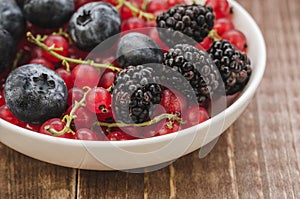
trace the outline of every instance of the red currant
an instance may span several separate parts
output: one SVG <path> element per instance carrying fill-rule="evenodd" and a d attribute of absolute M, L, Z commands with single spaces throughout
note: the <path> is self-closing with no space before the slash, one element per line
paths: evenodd
<path fill-rule="evenodd" d="M 162 128 L 159 129 L 155 135 L 156 136 L 164 135 L 172 133 L 180 130 L 181 129 L 181 125 L 177 122 L 176 121 L 171 124 L 170 125 L 170 121 L 168 120 L 166 120 Z"/>
<path fill-rule="evenodd" d="M 188 109 L 186 114 L 184 116 L 184 120 L 188 121 L 186 122 L 188 123 L 184 125 L 187 127 L 190 127 L 196 125 L 205 121 L 209 119 L 210 118 L 207 110 L 204 108 L 200 106 L 196 106 Z"/>
<path fill-rule="evenodd" d="M 39 132 L 43 134 L 54 136 L 47 130 L 50 128 L 58 132 L 64 129 L 64 128 L 66 124 L 67 123 L 63 122 L 60 118 L 53 118 L 44 122 L 40 128 Z M 56 137 L 67 138 L 75 139 L 73 138 L 75 138 L 73 134 L 69 132 L 67 132 L 62 135 Z"/>
<path fill-rule="evenodd" d="M 72 71 L 71 74 L 74 85 L 80 88 L 82 88 L 85 86 L 91 87 L 92 88 L 98 85 L 98 82 L 100 78 L 99 71 L 94 67 L 90 65 L 83 64 L 79 64 L 81 65 L 77 65 Z"/>
<path fill-rule="evenodd" d="M 67 88 L 69 89 L 73 87 L 73 83 L 71 73 L 67 71 L 63 68 L 58 68 L 57 70 L 56 68 L 56 73 L 63 79 L 66 84 Z"/>
<path fill-rule="evenodd" d="M 80 129 L 79 129 L 76 131 L 75 138 L 81 140 L 98 140 L 98 138 L 96 134 L 96 133 L 91 130 L 87 128 L 82 128 Z"/>
<path fill-rule="evenodd" d="M 231 9 L 229 4 L 228 1 L 229 0 L 207 0 L 205 4 L 212 7 L 214 11 L 216 18 L 217 19 L 227 17 L 231 16 L 230 15 Z"/>
<path fill-rule="evenodd" d="M 135 138 L 127 134 L 122 131 L 115 131 L 113 132 L 112 132 L 107 135 L 107 139 L 110 141 L 118 141 L 127 140 L 131 140 Z"/>
<path fill-rule="evenodd" d="M 92 112 L 97 113 L 107 113 L 109 110 L 111 106 L 111 94 L 105 89 L 101 87 L 97 87 L 95 88 L 94 88 L 90 91 L 89 92 L 86 97 L 86 105 L 88 109 Z"/>
<path fill-rule="evenodd" d="M 136 31 L 136 29 L 144 28 L 145 26 L 145 20 L 141 18 L 137 17 L 133 17 L 128 19 L 122 22 L 121 27 L 122 32 L 133 30 Z"/>
<path fill-rule="evenodd" d="M 221 37 L 222 35 L 222 34 L 230 30 L 234 29 L 234 26 L 231 20 L 227 18 L 221 18 L 217 20 L 216 21 L 214 25 L 214 26 L 213 30 L 214 28 Z"/>
<path fill-rule="evenodd" d="M 17 125 L 19 126 L 27 129 L 32 131 L 39 132 L 41 125 L 31 124 L 23 122 L 21 122 Z"/>
<path fill-rule="evenodd" d="M 20 122 L 11 112 L 6 105 L 2 105 L 0 108 L 0 118 L 1 118 L 11 123 L 16 125 Z"/>
<path fill-rule="evenodd" d="M 185 4 L 186 2 L 186 0 L 167 0 L 168 7 L 170 8 L 178 4 Z"/>
<path fill-rule="evenodd" d="M 162 96 L 161 103 L 160 103 L 165 109 L 167 113 L 180 113 L 186 109 L 187 103 L 185 97 L 181 94 L 177 92 L 167 89 L 163 91 Z"/>
<path fill-rule="evenodd" d="M 45 45 L 49 47 L 60 48 L 62 49 L 58 50 L 55 50 L 53 51 L 63 56 L 68 56 L 68 50 L 69 46 L 68 42 L 63 36 L 57 35 L 51 35 L 47 37 L 47 38 L 44 42 Z M 52 62 L 57 62 L 61 61 L 61 60 L 48 53 L 47 51 L 43 50 L 43 56 L 48 60 Z"/>
<path fill-rule="evenodd" d="M 206 50 L 210 49 L 211 45 L 212 47 L 213 41 L 210 37 L 207 37 L 205 38 L 204 39 L 200 44 L 200 46 L 201 46 Z"/>
<path fill-rule="evenodd" d="M 70 106 L 75 103 L 76 100 L 78 102 L 82 99 L 84 95 L 84 91 L 82 89 L 75 87 L 72 88 L 68 90 L 68 94 L 67 105 Z"/>
<path fill-rule="evenodd" d="M 79 107 L 74 113 L 75 117 L 76 116 L 74 120 L 73 119 L 74 129 L 86 128 L 90 128 L 95 121 L 97 121 L 96 115 L 89 111 L 87 108 L 83 107 Z M 66 114 L 68 114 L 69 115 L 72 110 L 74 106 L 70 106 L 66 112 Z"/>
<path fill-rule="evenodd" d="M 168 2 L 165 0 L 153 0 L 151 1 L 147 4 L 146 11 L 150 13 L 154 13 L 158 11 L 166 11 L 169 7 Z"/>
<path fill-rule="evenodd" d="M 109 88 L 113 85 L 115 76 L 116 74 L 114 72 L 110 71 L 106 71 L 106 73 L 105 71 L 101 78 L 98 86 L 101 87 L 105 88 L 105 89 Z"/>
<path fill-rule="evenodd" d="M 0 94 L 0 106 L 5 105 L 5 101 L 4 90 L 2 90 Z"/>
<path fill-rule="evenodd" d="M 50 69 L 55 70 L 55 67 L 52 63 L 41 57 L 38 57 L 33 59 L 28 63 L 33 64 L 40 64 L 45 66 L 49 68 Z"/>
<path fill-rule="evenodd" d="M 227 40 L 239 50 L 243 52 L 246 52 L 247 50 L 247 41 L 245 36 L 241 31 L 234 29 L 233 29 L 224 33 L 222 36 L 223 39 Z"/>

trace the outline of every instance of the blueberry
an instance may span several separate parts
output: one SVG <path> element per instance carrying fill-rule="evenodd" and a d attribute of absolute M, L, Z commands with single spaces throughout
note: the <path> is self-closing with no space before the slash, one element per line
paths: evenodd
<path fill-rule="evenodd" d="M 104 2 L 93 2 L 84 5 L 77 10 L 73 15 L 70 20 L 69 25 L 69 31 L 70 35 L 76 46 L 80 49 L 84 51 L 90 51 L 100 44 L 100 43 L 113 36 L 120 33 L 120 27 L 121 21 L 120 16 L 116 8 L 109 4 Z M 98 50 L 103 50 L 100 46 Z M 112 43 L 116 40 L 112 39 Z"/>
<path fill-rule="evenodd" d="M 13 38 L 7 30 L 3 29 L 0 28 L 0 72 L 4 71 L 7 69 L 12 67 L 12 64 L 15 56 L 16 50 L 16 48 L 15 43 Z"/>
<path fill-rule="evenodd" d="M 56 73 L 50 69 L 40 64 L 27 64 L 17 68 L 10 73 L 5 83 L 4 92 L 7 107 L 21 121 L 34 124 L 40 124 L 51 118 L 60 117 L 65 110 L 67 102 L 67 97 L 68 95 L 67 88 L 62 78 Z"/>
<path fill-rule="evenodd" d="M 73 13 L 74 11 L 74 4 L 73 0 L 26 0 L 23 6 L 23 11 L 26 18 L 26 19 L 34 25 L 38 26 L 42 28 L 57 28 L 63 26 L 69 19 Z"/>
<path fill-rule="evenodd" d="M 21 10 L 17 4 L 15 2 L 5 0 L 7 1 L 0 1 L 0 28 L 6 29 L 13 37 L 17 43 L 20 40 L 24 34 L 26 29 L 25 20 L 25 19 Z"/>
<path fill-rule="evenodd" d="M 119 64 L 123 67 L 125 67 L 131 65 L 135 66 L 150 63 L 162 63 L 163 58 L 163 54 L 161 49 L 157 43 L 151 38 L 143 34 L 135 32 L 133 32 L 125 35 L 121 38 L 118 44 L 117 49 L 117 60 Z"/>

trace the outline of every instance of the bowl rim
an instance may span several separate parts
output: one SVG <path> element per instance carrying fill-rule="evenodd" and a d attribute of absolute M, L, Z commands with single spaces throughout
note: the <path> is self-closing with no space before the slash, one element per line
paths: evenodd
<path fill-rule="evenodd" d="M 185 136 L 190 133 L 182 131 L 195 131 L 201 128 L 205 128 L 213 124 L 211 121 L 213 119 L 217 121 L 221 120 L 224 116 L 224 114 L 229 115 L 238 110 L 255 92 L 262 80 L 264 73 L 266 65 L 266 61 L 267 57 L 265 40 L 261 31 L 257 24 L 250 14 L 238 3 L 234 0 L 229 0 L 230 5 L 235 9 L 238 9 L 249 20 L 248 23 L 250 24 L 257 34 L 256 36 L 259 41 L 261 45 L 259 46 L 261 51 L 260 58 L 256 64 L 255 68 L 256 72 L 256 76 L 252 75 L 247 85 L 243 90 L 237 99 L 231 105 L 221 112 L 204 122 L 188 128 L 169 134 L 142 139 L 138 139 L 121 141 L 103 141 L 83 140 L 77 140 L 65 138 L 60 138 L 39 133 L 10 123 L 0 118 L 0 129 L 4 127 L 5 128 L 32 138 L 37 140 L 41 140 L 45 142 L 54 142 L 59 143 L 65 145 L 72 145 L 76 147 L 82 147 L 82 145 L 88 145 L 92 146 L 96 145 L 106 147 L 111 146 L 111 142 L 113 142 L 114 147 L 138 146 L 148 144 L 168 141 L 177 138 L 181 136 Z M 0 137 L 0 143 L 1 141 L 1 135 Z"/>

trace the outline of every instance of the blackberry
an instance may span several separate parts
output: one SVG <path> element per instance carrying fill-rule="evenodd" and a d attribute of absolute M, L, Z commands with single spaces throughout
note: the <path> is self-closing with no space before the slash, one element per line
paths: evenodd
<path fill-rule="evenodd" d="M 170 46 L 174 46 L 175 44 L 186 43 L 190 44 L 197 43 L 201 42 L 208 34 L 214 25 L 214 21 L 215 17 L 212 8 L 208 6 L 198 5 L 191 5 L 179 4 L 169 9 L 168 11 L 164 12 L 157 17 L 156 21 L 160 38 L 167 44 Z"/>
<path fill-rule="evenodd" d="M 206 51 L 197 49 L 193 46 L 186 44 L 177 44 L 167 52 L 164 55 L 164 59 L 163 64 L 170 67 L 174 70 L 178 72 L 181 76 L 185 78 L 192 88 L 192 89 L 183 84 L 179 83 L 173 83 L 175 89 L 181 92 L 189 98 L 192 97 L 192 94 L 196 95 L 198 103 L 203 103 L 207 99 L 217 90 L 220 85 L 221 78 L 217 68 Z"/>
<path fill-rule="evenodd" d="M 130 66 L 125 69 L 121 70 L 116 77 L 114 82 L 112 96 L 112 105 L 115 119 L 127 123 L 141 123 L 147 121 L 150 117 L 155 104 L 159 104 L 161 100 L 162 96 L 162 87 L 158 84 L 159 78 L 156 74 L 154 68 L 150 66 L 139 65 L 137 66 Z"/>
<path fill-rule="evenodd" d="M 208 51 L 215 64 L 218 68 L 222 77 L 224 83 L 226 95 L 231 95 L 237 92 L 242 90 L 248 81 L 252 71 L 251 64 L 250 60 L 245 53 L 243 53 L 235 48 L 229 41 L 225 40 L 221 40 L 213 43 L 212 47 Z"/>

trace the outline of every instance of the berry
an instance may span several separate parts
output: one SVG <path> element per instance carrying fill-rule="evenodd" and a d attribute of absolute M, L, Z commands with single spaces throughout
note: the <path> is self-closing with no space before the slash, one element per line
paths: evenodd
<path fill-rule="evenodd" d="M 63 26 L 69 19 L 74 11 L 74 4 L 73 0 L 27 0 L 24 2 L 23 11 L 25 16 L 28 21 L 37 26 L 43 28 L 58 28 Z"/>
<path fill-rule="evenodd" d="M 216 19 L 223 18 L 228 18 L 230 16 L 231 10 L 230 6 L 228 2 L 228 0 L 207 0 L 205 4 L 208 6 L 211 6 L 213 8 L 216 18 Z"/>
<path fill-rule="evenodd" d="M 110 141 L 118 141 L 127 140 L 131 140 L 135 138 L 133 137 L 132 136 L 127 134 L 122 131 L 115 131 L 113 132 L 112 132 L 107 135 L 107 139 Z"/>
<path fill-rule="evenodd" d="M 77 129 L 77 130 L 81 128 L 90 128 L 95 121 L 97 121 L 96 115 L 89 111 L 87 108 L 83 107 L 80 107 L 75 110 L 74 115 L 76 116 L 72 122 L 73 122 L 73 129 Z M 74 107 L 73 105 L 69 107 L 65 114 L 67 114 L 69 115 Z"/>
<path fill-rule="evenodd" d="M 117 10 L 110 4 L 103 2 L 93 2 L 84 5 L 77 10 L 73 15 L 70 20 L 69 25 L 69 31 L 70 35 L 76 46 L 80 49 L 84 51 L 90 51 L 100 44 L 100 43 L 113 36 L 120 33 L 121 22 L 119 14 Z M 97 50 L 106 50 L 109 47 L 115 42 L 116 37 L 115 39 L 109 40 L 111 43 L 106 45 L 102 48 L 102 47 L 97 48 Z"/>
<path fill-rule="evenodd" d="M 87 128 L 82 128 L 80 129 L 79 129 L 76 131 L 75 138 L 79 140 L 98 140 L 98 138 L 96 134 L 96 133 L 91 130 Z"/>
<path fill-rule="evenodd" d="M 164 64 L 170 67 L 174 70 L 181 74 L 189 83 L 192 88 L 192 91 L 189 86 L 184 85 L 184 82 L 180 83 L 174 83 L 175 89 L 180 92 L 184 94 L 188 99 L 195 95 L 196 95 L 198 102 L 202 103 L 211 96 L 214 92 L 219 86 L 219 82 L 221 78 L 219 74 L 218 70 L 209 56 L 206 51 L 200 50 L 190 45 L 184 44 L 179 44 L 173 47 L 166 53 L 164 55 Z"/>
<path fill-rule="evenodd" d="M 206 109 L 200 106 L 196 106 L 188 109 L 185 115 L 184 120 L 187 121 L 187 124 L 185 124 L 185 127 L 190 127 L 201 123 L 209 119 L 210 118 L 209 114 Z"/>
<path fill-rule="evenodd" d="M 0 72 L 2 72 L 8 69 L 12 68 L 12 64 L 15 56 L 16 51 L 16 47 L 13 39 L 9 32 L 4 29 L 2 29 L 0 28 L 0 68 Z"/>
<path fill-rule="evenodd" d="M 186 99 L 185 99 L 183 95 L 174 91 L 172 91 L 168 89 L 167 89 L 163 91 L 162 95 L 162 99 L 160 104 L 164 107 L 167 113 L 180 113 L 186 109 L 187 105 Z"/>
<path fill-rule="evenodd" d="M 168 2 L 165 0 L 153 0 L 149 2 L 146 7 L 146 11 L 152 13 L 154 13 L 158 11 L 166 11 L 169 7 Z"/>
<path fill-rule="evenodd" d="M 22 37 L 25 32 L 26 27 L 25 26 L 25 19 L 21 10 L 18 6 L 17 4 L 12 1 L 1 1 L 0 4 L 0 29 L 6 29 L 11 35 L 16 43 L 21 40 Z"/>
<path fill-rule="evenodd" d="M 101 87 L 96 87 L 89 91 L 89 92 L 86 97 L 86 105 L 88 109 L 92 112 L 97 113 L 107 113 L 109 110 L 111 106 L 111 94 L 105 89 Z"/>
<path fill-rule="evenodd" d="M 55 70 L 55 67 L 52 63 L 41 57 L 38 57 L 33 59 L 28 63 L 33 64 L 40 64 L 45 66 L 52 70 Z"/>
<path fill-rule="evenodd" d="M 171 8 L 166 12 L 164 12 L 158 16 L 156 20 L 158 29 L 159 35 L 163 41 L 167 44 L 172 47 L 176 44 L 183 43 L 194 44 L 202 41 L 208 34 L 214 25 L 214 15 L 211 7 L 204 6 L 200 5 L 187 5 L 181 4 L 175 6 Z"/>
<path fill-rule="evenodd" d="M 112 106 L 115 119 L 122 121 L 126 123 L 140 123 L 144 122 L 148 120 L 152 112 L 153 105 L 160 103 L 162 94 L 162 89 L 160 85 L 156 83 L 159 79 L 155 72 L 154 67 L 148 66 L 139 65 L 137 66 L 130 66 L 127 68 L 120 71 L 116 77 L 113 87 L 112 100 Z"/>
<path fill-rule="evenodd" d="M 225 40 L 227 40 L 239 50 L 245 52 L 247 51 L 247 43 L 245 35 L 240 31 L 235 29 L 233 29 L 226 32 L 222 35 L 222 38 Z"/>
<path fill-rule="evenodd" d="M 161 128 L 156 132 L 155 136 L 159 136 L 169 134 L 180 130 L 181 129 L 181 125 L 177 122 L 176 121 L 172 122 L 172 125 L 169 120 L 166 120 L 163 125 L 162 128 Z"/>
<path fill-rule="evenodd" d="M 145 20 L 142 18 L 137 17 L 133 17 L 131 18 L 130 18 L 126 20 L 122 21 L 122 23 L 121 28 L 122 32 L 131 31 L 129 30 L 136 31 L 140 31 L 136 29 L 143 29 L 145 26 Z"/>
<path fill-rule="evenodd" d="M 61 68 L 56 69 L 55 71 L 64 81 L 67 87 L 67 89 L 68 89 L 72 88 L 74 84 L 73 83 L 72 77 L 71 73 L 66 70 L 67 69 Z"/>
<path fill-rule="evenodd" d="M 68 42 L 63 36 L 57 35 L 51 35 L 47 37 L 47 38 L 44 42 L 45 45 L 49 47 L 58 48 L 58 50 L 53 50 L 58 54 L 63 56 L 67 56 L 68 54 L 68 49 L 69 47 Z M 48 60 L 52 62 L 60 62 L 61 60 L 48 53 L 47 51 L 43 50 L 43 57 Z"/>
<path fill-rule="evenodd" d="M 44 122 L 41 126 L 39 131 L 40 133 L 53 136 L 49 131 L 49 129 L 51 129 L 58 132 L 64 129 L 66 124 L 67 123 L 63 122 L 60 118 L 53 118 Z M 64 138 L 75 139 L 75 137 L 72 133 L 68 132 L 65 133 L 61 135 L 56 137 Z"/>
<path fill-rule="evenodd" d="M 0 118 L 1 118 L 13 124 L 17 125 L 19 122 L 19 121 L 11 112 L 6 105 L 2 105 L 0 108 Z"/>
<path fill-rule="evenodd" d="M 79 88 L 83 88 L 85 86 L 91 87 L 92 88 L 98 85 L 98 84 L 100 77 L 99 71 L 94 67 L 90 65 L 84 64 L 79 64 L 81 65 L 77 65 L 71 72 L 71 77 L 73 82 L 75 86 Z"/>
<path fill-rule="evenodd" d="M 65 110 L 66 106 L 67 98 L 67 89 L 65 84 L 63 80 L 53 71 L 41 65 L 35 64 L 28 64 L 17 68 L 10 73 L 6 81 L 4 90 L 6 103 L 7 106 L 14 115 L 20 120 L 24 122 L 35 124 L 40 124 L 49 119 L 56 117 L 60 117 Z"/>
<path fill-rule="evenodd" d="M 218 68 L 220 72 L 225 88 L 226 95 L 231 95 L 237 92 L 242 90 L 248 81 L 252 72 L 250 59 L 243 53 L 238 50 L 226 40 L 222 40 L 220 41 L 216 41 L 209 50 L 208 52 L 212 58 L 215 64 Z M 220 87 L 223 88 L 224 90 L 224 87 Z"/>
<path fill-rule="evenodd" d="M 231 20 L 227 18 L 221 18 L 217 20 L 216 21 L 213 29 L 216 30 L 219 35 L 222 36 L 223 34 L 224 33 L 230 30 L 234 29 L 234 26 Z"/>
<path fill-rule="evenodd" d="M 70 106 L 75 103 L 76 100 L 78 102 L 82 99 L 84 95 L 84 91 L 82 89 L 75 87 L 72 88 L 68 90 L 68 94 L 67 105 Z"/>
<path fill-rule="evenodd" d="M 113 85 L 114 79 L 116 75 L 114 72 L 110 71 L 106 71 L 101 77 L 100 81 L 98 86 L 107 89 L 109 88 Z"/>
<path fill-rule="evenodd" d="M 117 48 L 117 52 L 116 54 L 118 62 L 122 67 L 125 67 L 131 65 L 135 66 L 138 65 L 150 63 L 161 63 L 163 58 L 163 54 L 162 51 L 156 42 L 152 39 L 144 34 L 132 32 L 125 35 L 121 38 L 118 44 Z"/>

